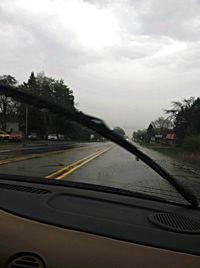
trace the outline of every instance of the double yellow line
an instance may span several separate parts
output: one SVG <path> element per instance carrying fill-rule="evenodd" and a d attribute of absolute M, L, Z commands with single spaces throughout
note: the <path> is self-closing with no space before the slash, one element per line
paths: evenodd
<path fill-rule="evenodd" d="M 81 167 L 85 165 L 89 162 L 95 159 L 109 150 L 114 146 L 111 146 L 107 148 L 102 150 L 102 149 L 92 154 L 77 161 L 71 164 L 50 174 L 45 177 L 47 179 L 55 178 L 56 180 L 60 180 L 67 176 Z"/>
<path fill-rule="evenodd" d="M 1 160 L 0 161 L 0 165 L 2 165 L 16 162 L 28 160 L 39 158 L 47 156 L 54 155 L 66 152 L 66 150 L 61 150 L 57 151 L 49 152 L 44 153 L 32 154 L 28 156 L 25 156 L 12 158 Z"/>

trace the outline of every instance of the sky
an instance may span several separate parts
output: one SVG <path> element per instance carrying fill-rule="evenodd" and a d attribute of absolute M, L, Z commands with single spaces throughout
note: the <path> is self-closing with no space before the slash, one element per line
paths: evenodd
<path fill-rule="evenodd" d="M 196 97 L 200 95 L 200 0 L 170 0 L 164 1 L 156 0 L 24 0 L 0 0 L 0 75 L 7 74 L 13 75 L 20 83 L 27 80 L 33 70 L 36 74 L 44 70 L 46 75 L 57 79 L 63 78 L 68 86 L 73 90 L 78 109 L 104 119 L 111 127 L 121 126 L 130 134 L 133 130 L 147 128 L 149 123 L 164 114 L 164 109 L 170 108 L 172 101 L 182 100 L 191 96 Z"/>

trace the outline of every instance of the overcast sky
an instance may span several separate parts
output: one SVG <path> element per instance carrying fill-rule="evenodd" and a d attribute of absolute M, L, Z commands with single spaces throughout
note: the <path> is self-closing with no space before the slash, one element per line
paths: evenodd
<path fill-rule="evenodd" d="M 26 81 L 31 71 L 38 72 L 43 71 L 49 76 L 56 78 L 63 78 L 67 84 L 73 89 L 76 100 L 79 109 L 105 119 L 112 126 L 119 125 L 130 131 L 140 128 L 146 128 L 150 122 L 163 114 L 163 109 L 170 107 L 171 101 L 200 95 L 200 0 L 112 0 L 20 0 L 0 0 L 0 74 L 12 74 L 19 82 Z"/>

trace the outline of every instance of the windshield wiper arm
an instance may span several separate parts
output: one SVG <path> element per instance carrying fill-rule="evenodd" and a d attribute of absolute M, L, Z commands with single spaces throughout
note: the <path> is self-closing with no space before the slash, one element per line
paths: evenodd
<path fill-rule="evenodd" d="M 40 109 L 46 109 L 50 112 L 58 115 L 68 120 L 77 122 L 84 126 L 89 128 L 100 134 L 106 138 L 114 142 L 120 146 L 124 148 L 136 156 L 140 159 L 150 167 L 164 179 L 168 181 L 192 206 L 197 207 L 199 204 L 198 200 L 191 190 L 186 187 L 182 184 L 173 176 L 169 173 L 162 167 L 147 155 L 138 149 L 134 144 L 130 143 L 120 136 L 111 130 L 109 128 L 101 119 L 87 115 L 79 111 L 72 107 L 64 107 L 42 98 L 33 94 L 19 90 L 14 87 L 0 84 L 0 94 L 2 94 L 13 98 L 19 101 L 39 108 Z"/>

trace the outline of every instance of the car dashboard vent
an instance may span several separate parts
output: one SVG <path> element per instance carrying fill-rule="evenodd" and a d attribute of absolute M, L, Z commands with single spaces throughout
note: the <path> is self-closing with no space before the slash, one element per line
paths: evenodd
<path fill-rule="evenodd" d="M 190 217 L 185 216 L 181 214 L 173 213 L 156 213 L 149 215 L 148 218 L 150 222 L 162 228 L 177 232 L 186 233 L 200 233 L 200 221 L 197 220 Z"/>
<path fill-rule="evenodd" d="M 37 194 L 46 194 L 51 192 L 45 189 L 36 188 L 32 187 L 17 185 L 8 184 L 0 183 L 0 189 L 3 189 L 17 191 L 21 191 Z"/>
<path fill-rule="evenodd" d="M 46 267 L 42 259 L 38 256 L 34 254 L 32 254 L 26 253 L 26 254 L 14 256 L 9 262 L 6 266 L 6 268 L 44 268 Z"/>

